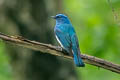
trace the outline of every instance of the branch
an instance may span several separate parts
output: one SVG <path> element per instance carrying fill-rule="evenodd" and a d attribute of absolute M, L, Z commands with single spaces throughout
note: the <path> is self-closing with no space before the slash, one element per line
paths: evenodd
<path fill-rule="evenodd" d="M 38 42 L 29 40 L 19 36 L 17 37 L 13 36 L 9 36 L 2 33 L 0 33 L 0 38 L 4 41 L 15 44 L 16 45 L 20 46 L 34 50 L 44 52 L 42 53 L 47 53 L 57 56 L 61 56 L 65 58 L 72 59 L 73 59 L 72 57 L 67 55 L 62 51 L 60 47 L 57 47 L 49 44 L 45 44 Z M 120 65 L 116 64 L 113 63 L 99 58 L 92 56 L 87 55 L 85 54 L 81 54 L 81 56 L 83 60 L 85 63 L 93 65 L 99 67 L 109 70 L 113 72 L 118 73 L 120 74 Z"/>
<path fill-rule="evenodd" d="M 112 10 L 114 17 L 114 18 L 117 22 L 118 19 L 117 14 L 116 15 L 115 10 L 112 5 L 110 0 L 108 0 L 108 3 L 110 7 Z"/>
<path fill-rule="evenodd" d="M 117 13 L 115 9 L 112 5 L 111 0 L 107 0 L 109 5 L 112 10 L 113 16 L 116 23 L 118 23 L 119 26 L 120 22 L 119 19 L 118 16 L 119 18 L 119 13 Z"/>

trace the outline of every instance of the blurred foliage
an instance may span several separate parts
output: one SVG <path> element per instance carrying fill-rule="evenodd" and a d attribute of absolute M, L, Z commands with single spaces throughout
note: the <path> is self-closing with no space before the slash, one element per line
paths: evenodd
<path fill-rule="evenodd" d="M 62 8 L 64 8 L 64 13 L 66 13 L 69 17 L 70 18 L 72 23 L 76 30 L 79 40 L 81 51 L 83 53 L 99 57 L 104 59 L 115 63 L 120 64 L 120 59 L 119 61 L 120 55 L 120 18 L 120 0 L 110 0 L 111 2 L 112 7 L 114 7 L 115 12 L 112 12 L 112 9 L 107 0 L 98 0 L 100 1 L 94 0 L 64 0 Z M 120 80 L 120 75 L 104 69 L 99 68 L 94 66 L 88 65 L 86 63 L 86 67 L 84 68 L 76 68 L 76 71 L 78 74 L 79 79 L 86 80 Z M 12 80 L 12 75 L 11 68 L 9 64 L 9 58 L 6 54 L 5 44 L 0 41 L 0 80 Z M 117 19 L 113 17 L 117 16 Z"/>
<path fill-rule="evenodd" d="M 120 10 L 120 1 L 118 0 L 111 0 L 111 4 L 115 11 L 113 13 L 110 6 L 107 1 L 108 0 L 99 0 L 101 1 L 93 0 L 66 0 L 64 1 L 65 13 L 70 16 L 71 21 L 76 30 L 79 40 L 81 51 L 82 53 L 86 53 L 90 55 L 96 56 L 104 59 L 115 63 L 120 64 L 120 29 L 119 22 L 118 23 L 119 19 L 120 21 L 118 13 L 119 15 L 120 13 L 117 11 Z M 85 68 L 77 68 L 76 70 L 78 73 L 78 77 L 80 73 L 82 78 L 84 80 L 118 80 L 120 79 L 120 75 L 101 68 L 100 69 L 94 66 L 88 65 L 87 64 Z M 117 15 L 118 19 L 118 21 L 113 17 L 116 15 Z M 68 3 L 69 1 L 69 5 Z M 118 6 L 115 6 L 116 5 Z"/>
<path fill-rule="evenodd" d="M 5 49 L 5 44 L 3 42 L 2 43 L 0 39 L 0 80 L 12 80 L 12 74 L 11 67 L 9 63 L 9 56 L 8 58 L 7 53 Z"/>

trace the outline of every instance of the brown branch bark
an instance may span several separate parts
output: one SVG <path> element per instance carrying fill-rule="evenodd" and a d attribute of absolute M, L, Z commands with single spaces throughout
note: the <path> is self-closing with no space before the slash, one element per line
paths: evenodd
<path fill-rule="evenodd" d="M 6 42 L 12 43 L 16 45 L 20 46 L 34 50 L 40 51 L 42 52 L 51 54 L 57 56 L 61 56 L 65 58 L 72 59 L 73 59 L 71 56 L 67 55 L 62 51 L 60 47 L 53 46 L 49 44 L 45 44 L 38 42 L 29 40 L 19 36 L 17 37 L 13 36 L 9 36 L 2 33 L 0 33 L 0 38 L 4 41 L 8 41 Z M 81 54 L 81 56 L 83 60 L 85 63 L 93 65 L 99 67 L 109 70 L 113 72 L 119 73 L 120 75 L 120 65 L 116 64 L 113 63 L 99 58 L 92 56 L 84 54 Z"/>

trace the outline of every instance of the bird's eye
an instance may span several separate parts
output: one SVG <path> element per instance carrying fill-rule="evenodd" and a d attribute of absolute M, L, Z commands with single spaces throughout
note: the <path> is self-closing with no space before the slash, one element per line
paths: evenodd
<path fill-rule="evenodd" d="M 61 18 L 61 16 L 57 16 L 57 18 Z"/>

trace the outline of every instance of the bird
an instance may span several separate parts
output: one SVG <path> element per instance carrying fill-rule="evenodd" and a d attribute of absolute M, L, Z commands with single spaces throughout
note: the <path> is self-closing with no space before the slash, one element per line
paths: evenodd
<path fill-rule="evenodd" d="M 66 51 L 68 51 L 66 52 L 70 54 L 69 55 L 73 56 L 74 62 L 77 67 L 85 67 L 85 65 L 81 58 L 80 54 L 82 53 L 80 51 L 78 39 L 74 28 L 71 23 L 68 17 L 64 14 L 58 14 L 55 16 L 51 16 L 52 18 L 56 20 L 56 24 L 54 28 L 54 30 L 55 36 L 61 47 Z"/>

